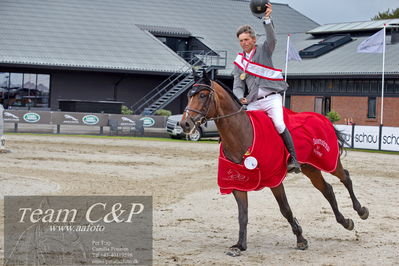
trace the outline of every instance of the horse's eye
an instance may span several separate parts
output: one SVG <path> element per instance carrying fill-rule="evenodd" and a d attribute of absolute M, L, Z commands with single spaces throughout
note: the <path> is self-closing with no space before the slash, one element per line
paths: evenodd
<path fill-rule="evenodd" d="M 203 93 L 201 93 L 200 96 L 200 98 L 205 98 L 207 96 Z"/>

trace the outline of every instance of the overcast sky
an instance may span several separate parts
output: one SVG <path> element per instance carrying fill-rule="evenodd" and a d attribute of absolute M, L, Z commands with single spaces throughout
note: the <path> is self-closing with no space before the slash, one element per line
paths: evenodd
<path fill-rule="evenodd" d="M 293 8 L 320 24 L 360 21 L 367 21 L 369 20 L 380 12 L 388 10 L 388 8 L 392 9 L 399 8 L 399 0 L 271 0 L 271 2 L 282 3 L 288 4 Z"/>

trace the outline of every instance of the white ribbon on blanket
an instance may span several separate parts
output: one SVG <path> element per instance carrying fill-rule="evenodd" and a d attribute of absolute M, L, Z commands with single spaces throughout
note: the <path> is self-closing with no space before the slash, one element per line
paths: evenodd
<path fill-rule="evenodd" d="M 282 70 L 278 69 L 271 68 L 267 66 L 248 60 L 242 53 L 239 53 L 236 58 L 234 62 L 235 66 L 236 65 L 242 70 L 246 73 L 251 74 L 251 75 L 265 79 L 279 81 L 285 80 L 283 79 Z M 246 61 L 245 65 L 244 67 L 244 61 Z"/>

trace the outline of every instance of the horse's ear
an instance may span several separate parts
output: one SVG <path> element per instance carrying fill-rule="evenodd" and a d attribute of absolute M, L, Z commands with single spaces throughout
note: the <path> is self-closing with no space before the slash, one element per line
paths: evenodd
<path fill-rule="evenodd" d="M 194 81 L 196 83 L 199 81 L 200 77 L 196 71 L 194 67 L 192 69 Z"/>
<path fill-rule="evenodd" d="M 204 68 L 203 73 L 203 77 L 205 84 L 210 84 L 211 82 L 210 78 L 208 74 Z"/>

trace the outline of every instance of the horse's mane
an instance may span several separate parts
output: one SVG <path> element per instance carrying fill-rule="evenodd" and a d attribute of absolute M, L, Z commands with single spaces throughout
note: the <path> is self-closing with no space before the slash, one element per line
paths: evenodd
<path fill-rule="evenodd" d="M 242 106 L 242 104 L 239 99 L 238 99 L 230 88 L 219 80 L 214 80 L 217 84 L 221 86 L 232 98 L 239 106 Z"/>

